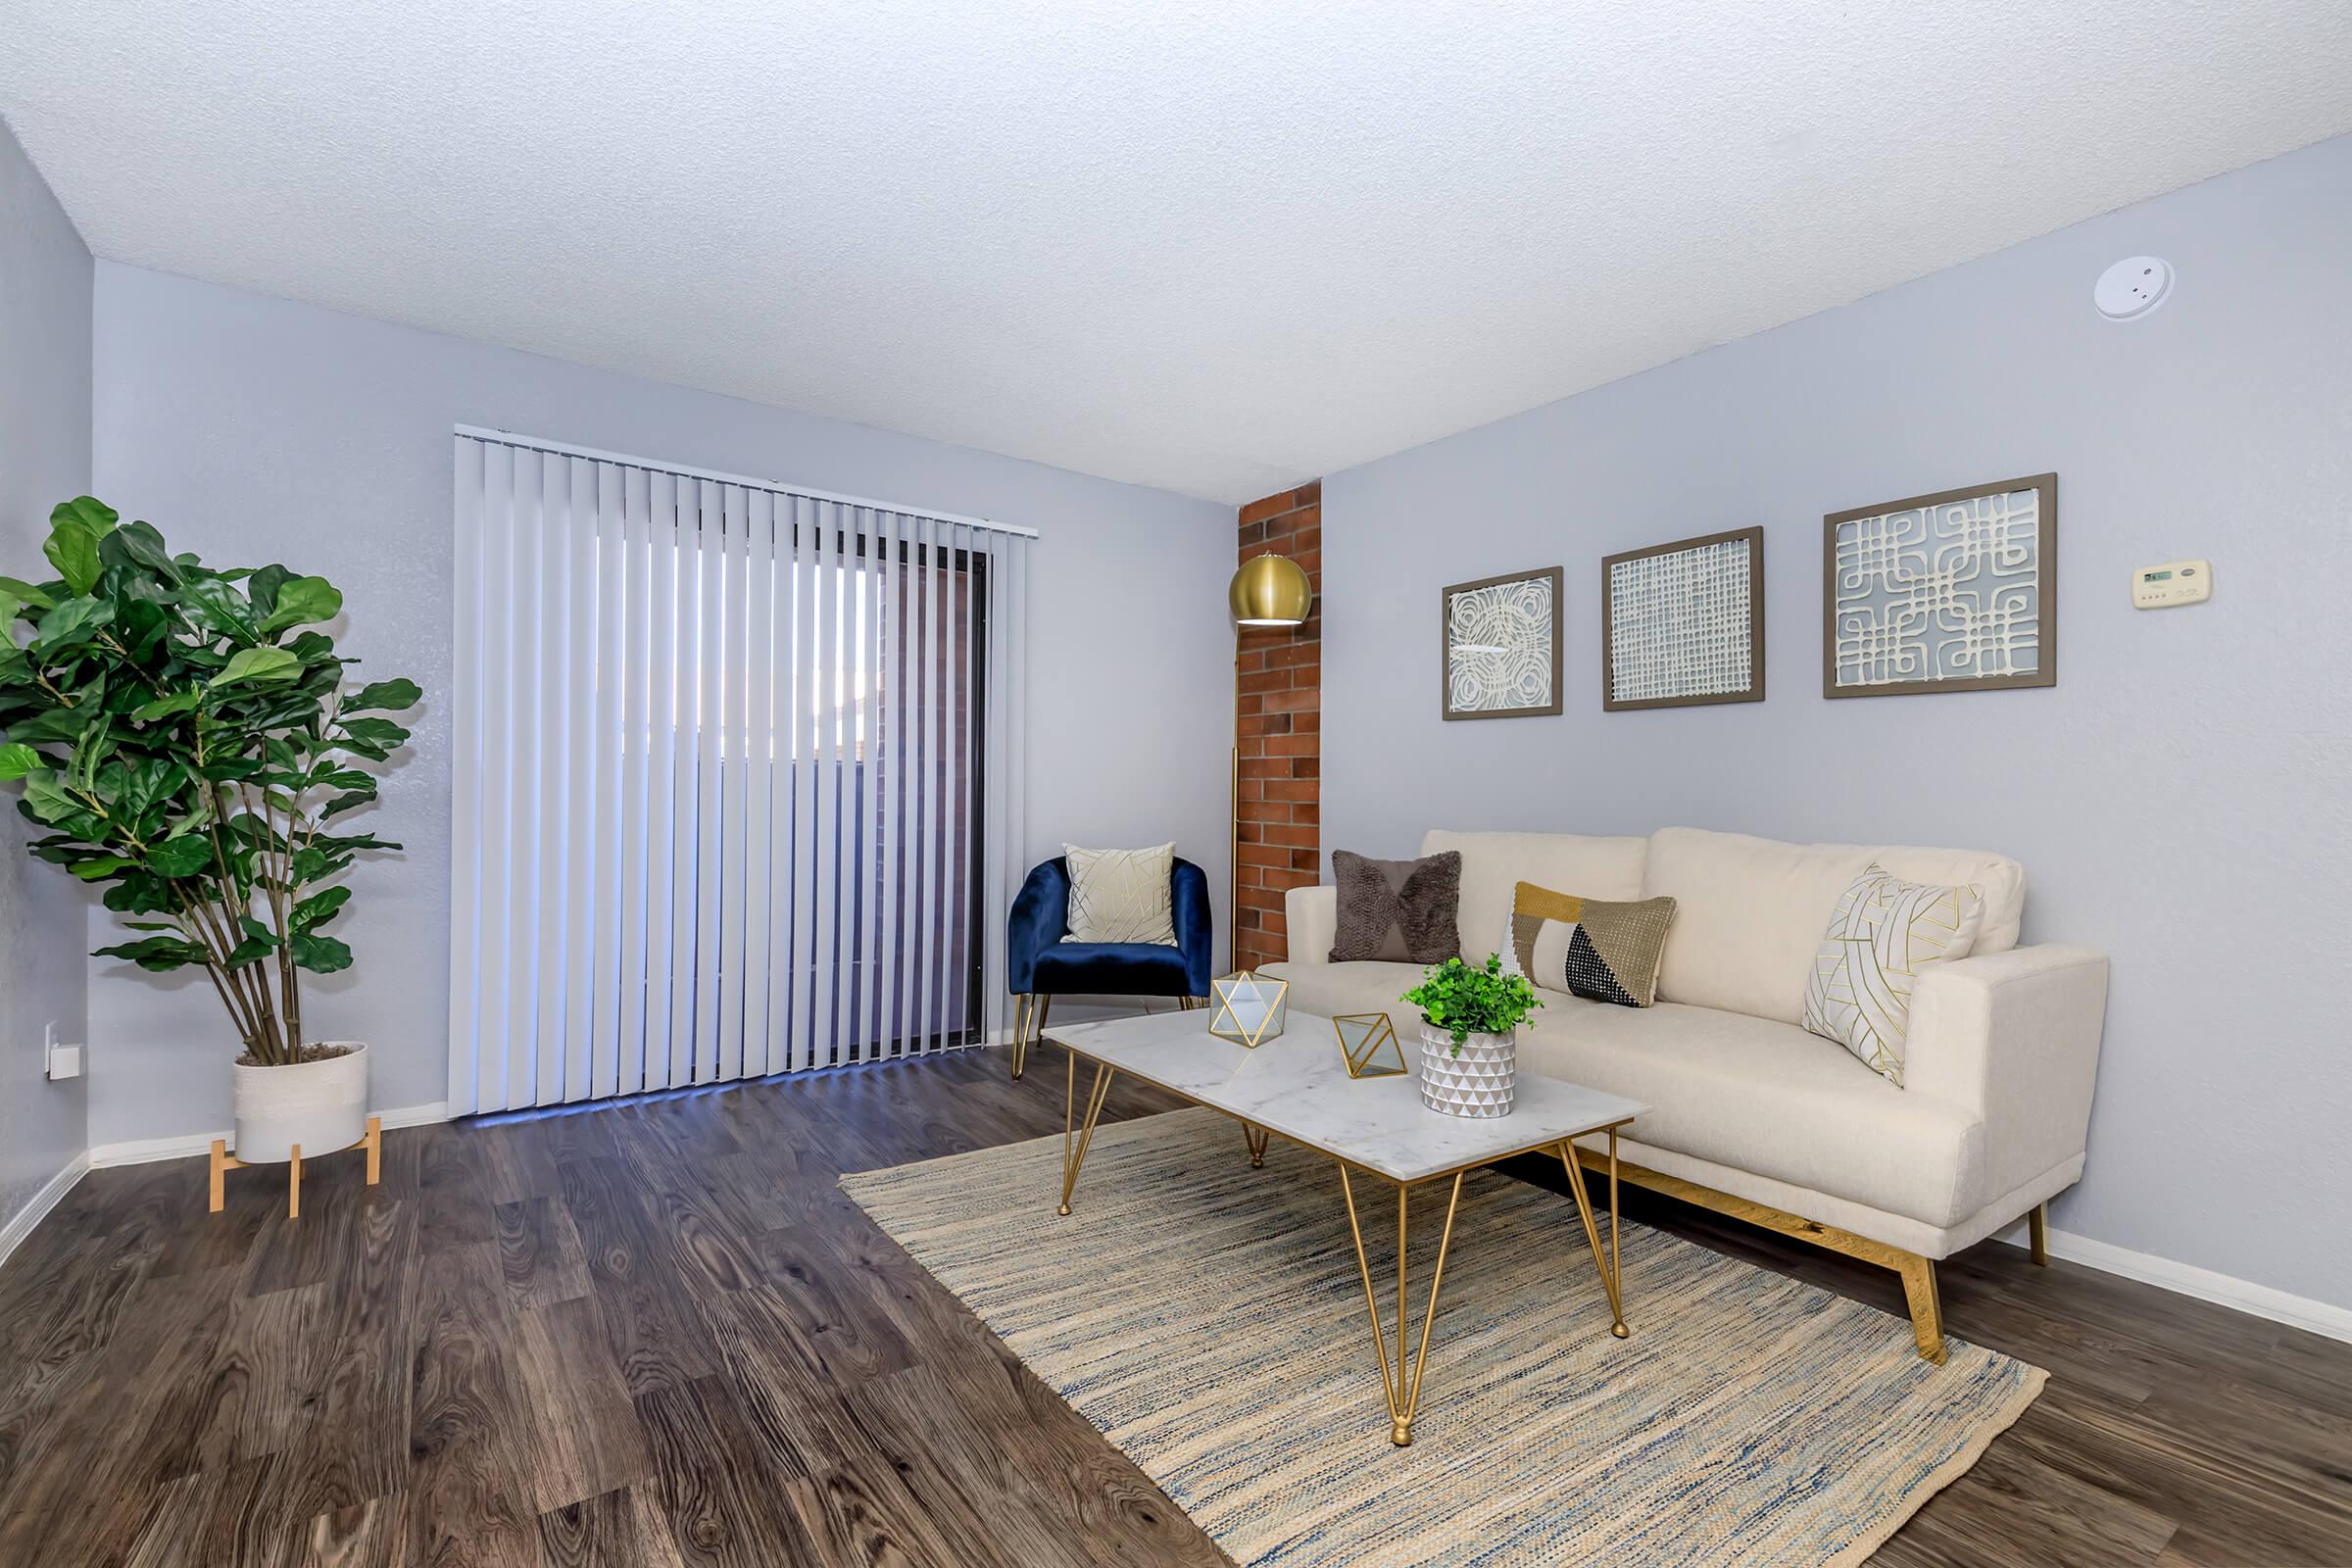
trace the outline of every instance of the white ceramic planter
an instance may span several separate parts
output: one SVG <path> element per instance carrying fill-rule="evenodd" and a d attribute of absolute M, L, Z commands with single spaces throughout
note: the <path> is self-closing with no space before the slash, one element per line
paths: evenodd
<path fill-rule="evenodd" d="M 347 1148 L 365 1136 L 368 1094 L 368 1069 L 366 1044 L 359 1042 L 319 1042 L 350 1047 L 344 1055 L 281 1066 L 234 1065 L 235 1157 L 248 1164 L 286 1162 L 297 1145 L 307 1159 Z"/>
<path fill-rule="evenodd" d="M 1420 1098 L 1433 1110 L 1468 1118 L 1495 1118 L 1510 1114 L 1515 1104 L 1516 1055 L 1515 1031 L 1469 1034 L 1457 1053 L 1449 1031 L 1423 1024 Z"/>

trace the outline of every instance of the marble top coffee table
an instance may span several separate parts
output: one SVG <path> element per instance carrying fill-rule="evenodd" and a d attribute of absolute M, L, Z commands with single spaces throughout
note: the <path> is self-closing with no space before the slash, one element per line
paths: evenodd
<path fill-rule="evenodd" d="M 1421 1102 L 1415 1074 L 1360 1079 L 1349 1077 L 1330 1019 L 1293 1010 L 1282 1035 L 1253 1049 L 1213 1036 L 1197 1009 L 1054 1027 L 1050 1037 L 1069 1052 L 1063 1183 L 1058 1212 L 1067 1216 L 1085 1156 L 1114 1076 L 1123 1072 L 1241 1121 L 1252 1166 L 1261 1166 L 1268 1136 L 1280 1136 L 1332 1158 L 1338 1164 L 1396 1446 L 1409 1445 L 1434 1317 L 1463 1178 L 1470 1170 L 1515 1154 L 1545 1152 L 1563 1159 L 1588 1244 L 1606 1290 L 1615 1336 L 1627 1338 L 1618 1267 L 1617 1137 L 1619 1129 L 1650 1108 L 1635 1101 L 1521 1071 L 1514 1112 L 1494 1119 L 1461 1118 L 1431 1110 Z M 1411 1187 L 1449 1180 L 1450 1193 L 1416 1348 L 1408 1370 L 1405 1255 Z M 1398 1244 L 1394 1361 L 1363 1240 L 1352 1182 L 1360 1177 L 1391 1184 L 1396 1190 Z M 1571 1140 L 1607 1133 L 1610 1214 L 1606 1256 Z M 1082 1113 L 1078 1106 L 1077 1062 L 1082 1055 L 1096 1066 Z"/>

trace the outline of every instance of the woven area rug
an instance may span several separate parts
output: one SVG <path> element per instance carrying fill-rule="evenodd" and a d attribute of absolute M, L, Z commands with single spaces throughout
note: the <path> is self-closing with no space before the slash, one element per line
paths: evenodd
<path fill-rule="evenodd" d="M 1980 1455 L 2039 1393 L 2043 1371 L 1955 1339 L 1941 1368 L 1917 1357 L 1907 1321 L 1635 1224 L 1622 1236 L 1630 1342 L 1612 1339 L 1604 1296 L 1570 1200 L 1492 1172 L 1473 1173 L 1463 1189 L 1412 1446 L 1393 1447 L 1357 1265 L 1333 1162 L 1276 1139 L 1262 1170 L 1250 1169 L 1239 1127 L 1211 1111 L 1188 1110 L 1104 1126 L 1098 1134 L 1068 1218 L 1056 1218 L 1062 1142 L 1058 1137 L 842 1178 L 851 1197 L 1244 1566 L 1857 1563 Z M 1387 1184 L 1358 1183 L 1375 1281 L 1394 1311 L 1395 1200 Z M 1415 1336 L 1444 1214 L 1444 1186 L 1417 1189 L 1410 1246 Z"/>

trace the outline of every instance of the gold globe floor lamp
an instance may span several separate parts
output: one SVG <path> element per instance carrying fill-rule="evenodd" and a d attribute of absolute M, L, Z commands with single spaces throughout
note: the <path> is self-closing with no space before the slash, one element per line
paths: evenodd
<path fill-rule="evenodd" d="M 1235 628 L 1296 628 L 1307 619 L 1313 605 L 1313 588 L 1307 574 L 1294 560 L 1268 551 L 1244 563 L 1229 582 L 1228 602 Z M 1230 754 L 1228 970 L 1238 969 L 1238 938 L 1240 926 L 1240 878 L 1239 667 L 1237 648 L 1235 697 L 1235 744 Z"/>

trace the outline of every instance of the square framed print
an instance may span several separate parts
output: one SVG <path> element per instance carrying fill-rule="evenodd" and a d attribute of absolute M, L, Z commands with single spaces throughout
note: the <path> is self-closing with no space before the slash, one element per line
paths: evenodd
<path fill-rule="evenodd" d="M 1563 568 L 1555 567 L 1450 585 L 1442 590 L 1442 717 L 1446 720 L 1561 714 L 1561 651 L 1558 618 Z"/>
<path fill-rule="evenodd" d="M 1612 711 L 1761 701 L 1766 697 L 1762 527 L 1751 527 L 1678 541 L 1606 557 L 1602 564 L 1602 709 Z"/>
<path fill-rule="evenodd" d="M 2057 675 L 2057 474 L 2045 473 L 1831 514 L 1824 518 L 1824 696 L 1837 698 L 2055 686 Z"/>

